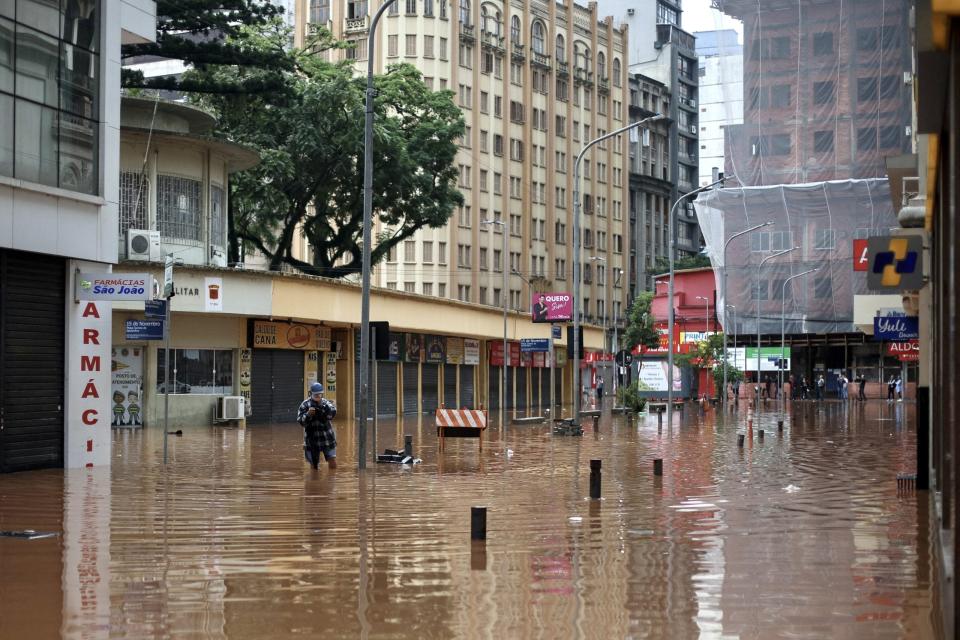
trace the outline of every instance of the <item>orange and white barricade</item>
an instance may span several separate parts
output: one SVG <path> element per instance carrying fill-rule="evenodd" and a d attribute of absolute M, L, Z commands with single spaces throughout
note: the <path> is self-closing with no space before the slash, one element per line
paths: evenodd
<path fill-rule="evenodd" d="M 462 409 L 455 409 L 437 408 L 435 414 L 435 424 L 437 428 L 438 444 L 439 450 L 444 451 L 445 437 L 478 438 L 481 452 L 482 450 L 482 435 L 488 424 L 488 415 L 486 410 Z"/>

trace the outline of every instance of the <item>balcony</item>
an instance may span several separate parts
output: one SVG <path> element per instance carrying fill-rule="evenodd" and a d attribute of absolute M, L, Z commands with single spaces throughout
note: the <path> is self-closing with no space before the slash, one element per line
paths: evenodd
<path fill-rule="evenodd" d="M 557 61 L 557 75 L 560 77 L 569 77 L 569 64 L 564 61 Z"/>
<path fill-rule="evenodd" d="M 549 70 L 551 67 L 550 61 L 551 57 L 547 55 L 541 53 L 533 52 L 531 62 L 533 64 Z"/>
<path fill-rule="evenodd" d="M 575 68 L 574 73 L 574 79 L 577 84 L 593 84 L 593 72 L 586 69 L 580 68 Z"/>
<path fill-rule="evenodd" d="M 524 46 L 522 43 L 512 42 L 512 59 L 516 61 L 522 61 L 525 59 Z"/>
<path fill-rule="evenodd" d="M 609 94 L 610 89 L 610 85 L 609 78 L 605 77 L 602 77 L 597 79 L 598 89 L 600 92 Z"/>
<path fill-rule="evenodd" d="M 461 40 L 468 41 L 475 41 L 475 26 L 466 24 L 460 21 L 459 26 L 460 36 Z"/>
<path fill-rule="evenodd" d="M 483 47 L 504 51 L 504 38 L 493 33 L 487 32 L 481 32 L 481 42 Z"/>
<path fill-rule="evenodd" d="M 367 21 L 368 19 L 366 15 L 359 18 L 346 18 L 345 23 L 344 32 L 347 34 L 367 31 L 368 27 Z"/>

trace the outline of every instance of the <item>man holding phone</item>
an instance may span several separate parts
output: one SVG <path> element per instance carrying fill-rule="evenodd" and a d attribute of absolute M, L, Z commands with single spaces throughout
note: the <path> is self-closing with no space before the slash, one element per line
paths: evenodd
<path fill-rule="evenodd" d="M 304 453 L 306 459 L 315 470 L 319 468 L 321 451 L 330 469 L 336 469 L 336 438 L 331 419 L 336 416 L 336 408 L 334 404 L 323 397 L 324 389 L 322 383 L 315 382 L 310 385 L 310 395 L 299 407 L 297 420 L 305 430 L 304 443 Z"/>

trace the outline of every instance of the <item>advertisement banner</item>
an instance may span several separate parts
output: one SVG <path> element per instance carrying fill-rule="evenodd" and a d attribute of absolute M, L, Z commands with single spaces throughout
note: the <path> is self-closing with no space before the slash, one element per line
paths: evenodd
<path fill-rule="evenodd" d="M 445 338 L 441 336 L 431 335 L 426 337 L 426 352 L 425 361 L 429 363 L 443 363 L 445 360 Z"/>
<path fill-rule="evenodd" d="M 531 293 L 531 299 L 532 321 L 535 323 L 566 322 L 571 320 L 573 308 L 573 297 L 568 293 L 557 292 L 553 293 Z"/>
<path fill-rule="evenodd" d="M 536 368 L 542 368 L 546 366 L 546 353 L 542 352 L 532 352 L 533 362 L 533 366 Z"/>
<path fill-rule="evenodd" d="M 424 353 L 424 337 L 420 334 L 406 334 L 405 339 L 405 362 L 419 362 L 423 361 Z"/>
<path fill-rule="evenodd" d="M 742 371 L 757 371 L 757 347 L 748 347 L 746 348 L 734 348 L 728 350 L 731 364 Z M 780 370 L 778 364 L 781 357 L 781 347 L 762 347 L 760 351 L 760 372 L 776 372 Z M 783 370 L 790 370 L 791 347 L 785 347 L 783 353 Z"/>
<path fill-rule="evenodd" d="M 919 361 L 920 349 L 918 340 L 910 340 L 901 342 L 892 342 L 887 344 L 885 352 L 887 356 L 899 358 L 901 361 L 910 362 Z"/>
<path fill-rule="evenodd" d="M 252 369 L 252 349 L 241 349 L 239 356 L 239 382 L 240 394 L 244 399 L 245 413 L 249 417 L 252 413 L 251 393 Z"/>
<path fill-rule="evenodd" d="M 446 362 L 449 364 L 464 364 L 464 339 L 451 337 L 446 339 Z"/>
<path fill-rule="evenodd" d="M 223 311 L 223 279 L 219 277 L 206 277 L 204 284 L 204 292 L 205 300 L 204 309 L 208 312 L 219 312 Z"/>
<path fill-rule="evenodd" d="M 533 366 L 533 352 L 520 352 L 520 366 L 525 368 L 529 368 Z"/>
<path fill-rule="evenodd" d="M 874 317 L 874 340 L 880 340 L 903 341 L 919 338 L 919 321 L 917 316 L 891 316 L 887 317 Z"/>
<path fill-rule="evenodd" d="M 640 363 L 638 384 L 641 391 L 668 392 L 667 378 L 668 362 L 660 360 L 645 360 Z M 677 392 L 681 391 L 681 368 L 674 365 L 673 374 L 673 389 Z"/>
<path fill-rule="evenodd" d="M 471 365 L 479 365 L 480 361 L 480 344 L 479 340 L 473 339 L 464 339 L 464 364 Z"/>
<path fill-rule="evenodd" d="M 561 368 L 565 366 L 567 362 L 567 354 L 565 349 L 554 349 L 554 357 L 555 361 L 554 365 Z"/>
<path fill-rule="evenodd" d="M 503 366 L 503 345 L 502 341 L 488 342 L 490 350 L 490 366 Z M 520 347 L 519 343 L 511 342 L 508 345 L 510 356 L 508 366 L 516 367 L 520 366 Z"/>
<path fill-rule="evenodd" d="M 257 320 L 253 324 L 253 348 L 288 349 L 314 351 L 331 351 L 331 327 L 295 323 Z"/>
<path fill-rule="evenodd" d="M 147 273 L 81 273 L 77 276 L 76 296 L 77 300 L 92 301 L 140 301 L 153 299 L 154 280 L 152 275 Z"/>
<path fill-rule="evenodd" d="M 403 360 L 405 340 L 404 339 L 404 334 L 392 332 L 389 333 L 389 342 L 388 346 L 389 352 L 389 361 L 398 362 Z"/>
<path fill-rule="evenodd" d="M 112 411 L 111 427 L 142 427 L 142 402 L 143 364 L 143 348 L 139 346 L 113 346 L 112 351 L 111 371 Z"/>
<path fill-rule="evenodd" d="M 337 379 L 337 354 L 334 352 L 326 352 L 324 355 L 324 368 L 323 383 L 325 387 L 325 391 L 329 397 L 335 398 Z"/>

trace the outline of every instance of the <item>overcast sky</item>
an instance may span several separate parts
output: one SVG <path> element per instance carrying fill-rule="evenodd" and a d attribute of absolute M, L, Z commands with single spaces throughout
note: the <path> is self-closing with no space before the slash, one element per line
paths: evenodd
<path fill-rule="evenodd" d="M 682 26 L 685 31 L 692 33 L 699 31 L 708 31 L 729 28 L 736 29 L 742 38 L 742 28 L 741 23 L 711 8 L 711 0 L 682 0 Z"/>

